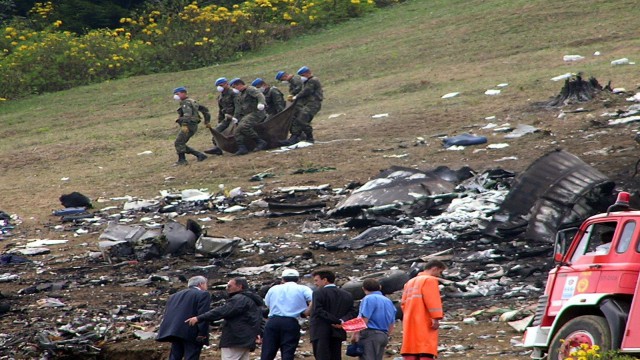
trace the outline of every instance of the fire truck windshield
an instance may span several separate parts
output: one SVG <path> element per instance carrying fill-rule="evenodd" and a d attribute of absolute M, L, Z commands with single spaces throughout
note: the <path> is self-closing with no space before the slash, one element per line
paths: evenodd
<path fill-rule="evenodd" d="M 605 255 L 609 253 L 611 245 L 614 235 L 617 222 L 607 221 L 609 222 L 603 222 L 591 224 L 582 235 L 582 236 L 571 257 L 570 263 L 575 263 L 584 255 Z"/>

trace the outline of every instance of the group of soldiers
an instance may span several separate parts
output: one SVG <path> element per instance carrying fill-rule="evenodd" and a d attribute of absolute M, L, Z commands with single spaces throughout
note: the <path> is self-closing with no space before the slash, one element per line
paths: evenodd
<path fill-rule="evenodd" d="M 173 90 L 175 100 L 180 102 L 179 117 L 176 121 L 180 126 L 180 130 L 175 141 L 175 148 L 179 158 L 175 165 L 187 165 L 186 154 L 194 155 L 199 162 L 208 158 L 204 153 L 212 155 L 223 155 L 222 149 L 216 145 L 215 136 L 212 140 L 214 147 L 202 153 L 186 145 L 189 140 L 196 133 L 203 114 L 205 126 L 219 133 L 227 132 L 233 134 L 237 145 L 237 150 L 233 155 L 244 155 L 252 151 L 265 150 L 268 146 L 267 139 L 262 139 L 256 130 L 257 125 L 266 121 L 285 109 L 289 100 L 293 108 L 289 139 L 279 141 L 279 145 L 288 146 L 303 140 L 314 143 L 311 121 L 321 108 L 323 97 L 323 90 L 320 82 L 307 66 L 302 66 L 295 75 L 279 70 L 275 76 L 276 80 L 288 84 L 289 94 L 286 99 L 281 91 L 261 78 L 257 78 L 248 85 L 240 78 L 235 78 L 229 81 L 224 77 L 216 79 L 215 85 L 219 95 L 217 99 L 218 109 L 218 126 L 213 126 L 209 109 L 188 96 L 186 87 L 179 87 Z"/>

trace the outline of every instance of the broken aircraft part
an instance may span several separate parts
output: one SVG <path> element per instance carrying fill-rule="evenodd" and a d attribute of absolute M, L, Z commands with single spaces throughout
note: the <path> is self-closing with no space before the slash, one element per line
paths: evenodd
<path fill-rule="evenodd" d="M 447 179 L 453 176 L 452 173 L 440 168 L 439 172 L 433 171 L 427 172 L 410 168 L 393 166 L 383 172 L 354 191 L 350 196 L 338 203 L 329 215 L 344 216 L 355 216 L 363 209 L 397 204 L 398 207 L 409 208 L 405 210 L 412 214 L 417 214 L 427 209 L 433 204 L 433 200 L 428 196 L 435 194 L 444 194 L 453 192 L 455 184 Z M 441 177 L 438 172 L 443 173 Z"/>
<path fill-rule="evenodd" d="M 541 157 L 531 164 L 526 171 L 517 177 L 511 190 L 489 224 L 483 231 L 487 235 L 503 238 L 509 238 L 525 232 L 524 238 L 552 242 L 558 229 L 564 226 L 579 222 L 596 213 L 606 211 L 606 206 L 612 202 L 612 194 L 615 184 L 603 174 L 572 154 L 562 150 L 556 150 Z"/>

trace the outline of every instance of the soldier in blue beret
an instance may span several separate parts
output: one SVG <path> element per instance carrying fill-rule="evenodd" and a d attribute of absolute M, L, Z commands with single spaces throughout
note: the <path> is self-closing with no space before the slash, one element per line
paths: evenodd
<path fill-rule="evenodd" d="M 218 124 L 215 129 L 217 131 L 221 133 L 229 127 L 233 121 L 237 122 L 237 112 L 239 111 L 238 100 L 238 96 L 230 86 L 228 81 L 225 77 L 217 78 L 214 83 L 219 94 L 217 99 L 218 109 Z M 216 145 L 215 138 L 212 137 L 213 148 L 204 151 L 205 153 L 213 155 L 223 155 L 222 150 Z"/>
<path fill-rule="evenodd" d="M 323 90 L 319 79 L 313 75 L 311 71 L 307 66 L 303 66 L 297 72 L 304 84 L 302 90 L 296 95 L 292 97 L 295 105 L 299 106 L 299 110 L 293 120 L 290 131 L 291 135 L 289 139 L 280 143 L 283 145 L 292 145 L 302 140 L 302 135 L 306 135 L 306 141 L 313 143 L 315 140 L 313 136 L 313 129 L 311 125 L 311 121 L 321 108 L 323 97 Z"/>
<path fill-rule="evenodd" d="M 267 142 L 260 138 L 257 133 L 255 127 L 266 118 L 265 107 L 266 109 L 266 101 L 263 93 L 253 86 L 244 84 L 246 83 L 240 78 L 235 78 L 228 83 L 238 94 L 239 98 L 238 104 L 240 108 L 237 118 L 239 120 L 238 125 L 235 131 L 235 139 L 238 145 L 238 149 L 235 155 L 244 155 L 249 153 L 249 142 L 252 141 L 256 144 L 254 151 L 264 150 L 268 146 Z"/>
<path fill-rule="evenodd" d="M 267 120 L 280 112 L 286 108 L 286 102 L 282 93 L 278 88 L 267 83 L 261 78 L 256 78 L 251 84 L 263 93 L 265 97 L 266 104 Z"/>
<path fill-rule="evenodd" d="M 297 95 L 302 88 L 303 84 L 299 75 L 295 75 L 289 74 L 285 71 L 278 71 L 275 77 L 275 79 L 289 85 L 289 96 L 286 100 L 291 101 L 290 97 Z"/>
<path fill-rule="evenodd" d="M 206 126 L 210 126 L 211 117 L 208 108 L 200 104 L 195 100 L 188 98 L 186 87 L 178 87 L 173 90 L 174 100 L 179 101 L 180 105 L 177 111 L 179 116 L 176 121 L 180 126 L 180 130 L 174 143 L 176 151 L 178 155 L 178 161 L 173 165 L 187 165 L 186 154 L 192 154 L 197 158 L 197 162 L 205 160 L 207 156 L 188 146 L 187 143 L 192 136 L 197 132 L 198 123 L 201 123 L 200 113 L 203 114 Z"/>

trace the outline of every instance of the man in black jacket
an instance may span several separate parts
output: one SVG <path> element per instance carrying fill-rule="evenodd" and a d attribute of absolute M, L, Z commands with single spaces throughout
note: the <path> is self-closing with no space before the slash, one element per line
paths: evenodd
<path fill-rule="evenodd" d="M 312 343 L 314 356 L 316 360 L 340 360 L 342 352 L 341 349 L 342 341 L 346 339 L 346 333 L 342 328 L 342 322 L 354 318 L 357 314 L 352 295 L 348 292 L 339 288 L 334 284 L 335 280 L 335 275 L 332 271 L 326 270 L 317 270 L 312 273 L 315 285 L 319 287 L 313 294 L 311 307 L 310 328 L 310 336 Z"/>
<path fill-rule="evenodd" d="M 201 323 L 206 323 L 222 319 L 225 319 L 222 328 L 222 333 L 219 345 L 222 353 L 222 360 L 249 360 L 249 353 L 256 349 L 256 339 L 261 335 L 263 322 L 262 309 L 264 302 L 260 296 L 252 292 L 248 291 L 248 281 L 244 278 L 234 278 L 229 281 L 227 285 L 227 291 L 230 297 L 225 304 L 200 315 L 189 318 L 185 322 L 192 326 Z"/>
<path fill-rule="evenodd" d="M 172 342 L 169 360 L 180 360 L 184 357 L 187 360 L 198 360 L 203 345 L 208 344 L 209 328 L 207 323 L 200 324 L 196 327 L 191 327 L 184 323 L 184 319 L 198 314 L 205 313 L 210 309 L 211 298 L 207 290 L 207 279 L 202 276 L 194 276 L 188 280 L 188 289 L 183 290 L 174 294 L 168 299 L 163 320 L 160 326 L 156 340 L 162 342 Z"/>

